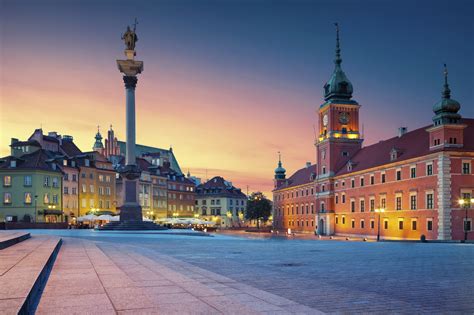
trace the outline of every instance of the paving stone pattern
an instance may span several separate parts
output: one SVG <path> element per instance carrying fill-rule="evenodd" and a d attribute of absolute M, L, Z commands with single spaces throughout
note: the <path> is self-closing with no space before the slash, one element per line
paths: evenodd
<path fill-rule="evenodd" d="M 321 312 L 295 302 L 235 281 L 228 278 L 167 256 L 144 250 L 147 255 L 142 254 L 143 250 L 133 246 L 64 238 L 62 248 L 58 256 L 38 306 L 37 314 L 203 314 L 317 314 Z"/>
<path fill-rule="evenodd" d="M 303 240 L 263 239 L 250 239 L 226 236 L 206 237 L 195 237 L 164 235 L 107 235 L 85 231 L 49 232 L 50 233 L 65 233 L 69 236 L 98 241 L 97 245 L 110 260 L 115 261 L 114 252 L 118 246 L 129 255 L 137 255 L 161 266 L 157 269 L 166 268 L 195 281 L 205 283 L 207 276 L 205 271 L 194 276 L 193 267 L 210 272 L 216 277 L 222 276 L 232 281 L 222 283 L 217 280 L 207 288 L 237 295 L 232 289 L 242 289 L 248 286 L 289 300 L 299 304 L 284 307 L 296 312 L 303 306 L 329 313 L 375 313 L 474 314 L 474 280 L 474 244 L 435 244 L 384 242 L 379 243 Z M 149 273 L 142 270 L 133 277 L 135 265 L 128 269 L 121 263 L 132 260 L 122 258 L 114 263 L 125 272 L 131 281 L 152 284 L 156 279 L 146 279 Z M 160 289 L 154 288 L 151 294 L 158 294 Z M 213 303 L 218 303 L 219 298 L 215 298 Z M 200 297 L 204 303 L 207 297 Z M 236 296 L 241 299 L 246 297 Z"/>

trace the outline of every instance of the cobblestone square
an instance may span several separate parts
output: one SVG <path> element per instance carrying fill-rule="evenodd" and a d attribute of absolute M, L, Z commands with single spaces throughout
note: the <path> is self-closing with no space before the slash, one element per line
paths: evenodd
<path fill-rule="evenodd" d="M 471 278 L 474 273 L 474 244 L 382 242 L 325 241 L 248 238 L 220 235 L 209 237 L 156 234 L 140 234 L 104 233 L 88 231 L 37 231 L 91 240 L 108 255 L 112 255 L 115 248 L 135 253 L 153 260 L 201 283 L 206 283 L 206 277 L 210 281 L 217 281 L 220 276 L 227 278 L 223 294 L 229 294 L 232 289 L 248 292 L 255 290 L 259 292 L 250 296 L 236 294 L 243 302 L 252 303 L 255 295 L 275 295 L 295 302 L 294 308 L 289 301 L 281 308 L 294 312 L 304 306 L 327 313 L 342 312 L 365 312 L 376 313 L 383 312 L 406 313 L 474 313 L 474 284 Z M 195 292 L 202 298 L 216 304 L 219 296 L 206 297 L 206 292 Z M 180 262 L 209 272 L 209 276 L 202 271 L 193 275 L 192 267 L 180 268 Z M 262 311 L 271 313 L 278 301 Z M 221 285 L 216 283 L 212 289 L 218 292 Z M 172 281 L 181 282 L 177 275 Z"/>

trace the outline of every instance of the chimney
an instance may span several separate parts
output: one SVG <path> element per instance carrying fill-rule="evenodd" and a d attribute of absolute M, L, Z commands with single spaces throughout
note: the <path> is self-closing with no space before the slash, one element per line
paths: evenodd
<path fill-rule="evenodd" d="M 398 137 L 402 137 L 403 135 L 407 133 L 407 127 L 399 127 L 398 130 Z"/>
<path fill-rule="evenodd" d="M 311 162 L 306 162 L 306 168 L 309 168 L 311 166 Z"/>

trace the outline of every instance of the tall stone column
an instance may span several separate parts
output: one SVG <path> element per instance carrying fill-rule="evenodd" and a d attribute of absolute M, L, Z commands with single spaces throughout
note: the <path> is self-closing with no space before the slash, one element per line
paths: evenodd
<path fill-rule="evenodd" d="M 125 84 L 126 92 L 126 165 L 136 165 L 135 146 L 136 142 L 135 125 L 136 120 L 135 117 L 135 91 L 136 85 L 138 80 L 136 76 L 127 76 L 126 74 L 123 78 Z"/>
<path fill-rule="evenodd" d="M 138 202 L 137 193 L 139 185 L 140 169 L 137 167 L 135 149 L 136 143 L 135 91 L 138 79 L 137 75 L 143 71 L 143 61 L 135 61 L 135 44 L 138 39 L 135 30 L 137 22 L 135 20 L 135 26 L 132 30 L 129 26 L 126 31 L 122 36 L 126 46 L 125 55 L 127 60 L 117 60 L 117 64 L 120 72 L 123 73 L 123 80 L 125 85 L 126 97 L 126 153 L 125 165 L 118 170 L 121 175 L 124 199 L 124 203 L 120 209 L 120 222 L 111 222 L 106 225 L 99 228 L 99 230 L 156 230 L 167 229 L 152 222 L 143 221 L 142 216 L 142 209 Z M 117 144 L 113 134 L 110 134 L 110 146 Z"/>
<path fill-rule="evenodd" d="M 123 182 L 124 196 L 124 202 L 120 210 L 120 222 L 126 222 L 139 223 L 143 222 L 142 217 L 142 210 L 137 200 L 137 195 L 140 173 L 136 163 L 136 157 L 135 150 L 136 144 L 135 91 L 138 80 L 136 76 L 143 71 L 143 62 L 134 60 L 136 53 L 133 46 L 128 46 L 125 52 L 126 60 L 117 60 L 117 64 L 120 72 L 124 74 L 123 79 L 125 85 L 126 95 L 126 153 L 125 165 L 120 171 Z M 137 39 L 133 31 L 127 30 L 133 33 L 131 38 Z"/>

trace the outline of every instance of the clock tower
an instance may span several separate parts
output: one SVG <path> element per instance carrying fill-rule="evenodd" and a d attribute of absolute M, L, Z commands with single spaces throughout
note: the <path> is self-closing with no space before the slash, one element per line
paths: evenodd
<path fill-rule="evenodd" d="M 319 136 L 316 144 L 317 150 L 318 172 L 318 178 L 330 177 L 348 162 L 353 155 L 361 148 L 362 141 L 359 129 L 359 110 L 360 106 L 356 101 L 352 99 L 353 87 L 351 83 L 341 68 L 342 59 L 340 53 L 339 28 L 336 22 L 336 49 L 335 68 L 331 77 L 324 87 L 324 103 L 318 108 L 319 130 Z"/>
<path fill-rule="evenodd" d="M 334 182 L 333 178 L 337 171 L 348 164 L 348 161 L 361 149 L 362 141 L 359 129 L 359 110 L 360 106 L 356 101 L 352 99 L 353 87 L 341 67 L 342 60 L 341 55 L 338 24 L 336 22 L 336 45 L 335 68 L 333 73 L 328 81 L 324 86 L 324 103 L 318 108 L 319 130 L 319 134 L 316 142 L 317 166 L 317 176 L 315 185 L 316 191 L 317 226 L 316 233 L 320 235 L 332 235 L 334 232 Z"/>

